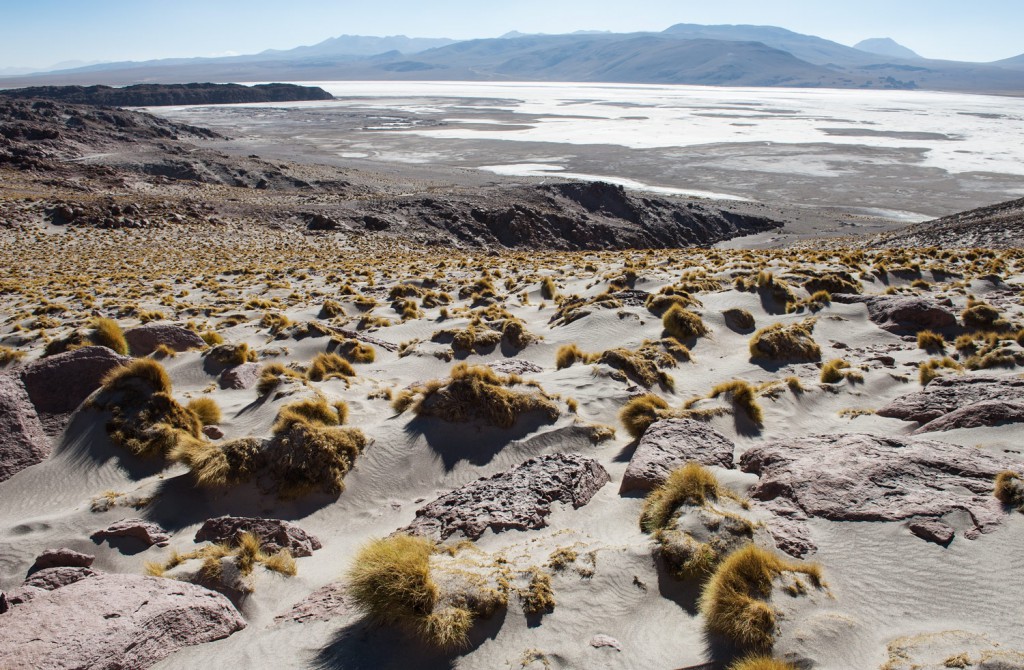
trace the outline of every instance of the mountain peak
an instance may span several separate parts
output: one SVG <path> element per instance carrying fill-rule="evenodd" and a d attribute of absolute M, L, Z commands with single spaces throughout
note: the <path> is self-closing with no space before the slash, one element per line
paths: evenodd
<path fill-rule="evenodd" d="M 921 59 L 921 56 L 912 50 L 898 43 L 890 38 L 886 37 L 884 38 L 872 38 L 864 40 L 854 45 L 856 49 L 870 53 L 897 58 L 910 59 Z"/>

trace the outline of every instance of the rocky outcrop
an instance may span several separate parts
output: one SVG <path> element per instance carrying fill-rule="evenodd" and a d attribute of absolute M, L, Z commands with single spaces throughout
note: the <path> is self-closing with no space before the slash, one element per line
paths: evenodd
<path fill-rule="evenodd" d="M 202 587 L 173 580 L 122 574 L 96 574 L 33 598 L 29 601 L 12 607 L 2 618 L 3 633 L 0 637 L 0 667 L 12 670 L 27 670 L 36 668 L 114 670 L 139 669 L 150 667 L 181 648 L 224 638 L 245 627 L 245 621 L 225 597 Z"/>
<path fill-rule="evenodd" d="M 921 391 L 899 397 L 877 410 L 876 414 L 883 417 L 894 418 L 926 424 L 955 411 L 981 402 L 995 400 L 1013 403 L 1024 403 L 1024 379 L 1013 377 L 1001 377 L 965 374 L 959 375 L 942 376 L 934 379 Z"/>
<path fill-rule="evenodd" d="M 999 472 L 1013 468 L 1010 462 L 974 448 L 913 438 L 889 437 L 855 433 L 821 435 L 771 441 L 753 447 L 742 455 L 740 464 L 743 471 L 757 474 L 761 479 L 751 492 L 751 496 L 779 515 L 796 520 L 818 517 L 835 521 L 896 521 L 918 517 L 935 519 L 954 511 L 967 511 L 975 525 L 967 534 L 969 538 L 994 529 L 1007 516 L 993 494 L 994 479 Z"/>
<path fill-rule="evenodd" d="M 183 84 L 140 84 L 122 87 L 97 86 L 45 86 L 0 90 L 0 96 L 17 99 L 43 99 L 75 104 L 136 107 L 147 106 L 228 104 L 245 103 L 332 100 L 333 96 L 320 88 L 279 83 L 250 85 L 201 83 Z"/>
<path fill-rule="evenodd" d="M 0 379 L 0 482 L 4 481 L 26 468 L 42 461 L 49 456 L 51 449 L 50 439 L 45 433 L 37 412 L 24 386 L 18 377 L 10 374 L 1 374 Z"/>
<path fill-rule="evenodd" d="M 1024 422 L 1024 403 L 1018 402 L 1007 402 L 1000 400 L 986 400 L 964 407 L 959 408 L 927 423 L 914 431 L 914 434 L 945 431 L 963 428 L 972 428 L 993 426 L 1011 423 L 1019 423 Z"/>
<path fill-rule="evenodd" d="M 140 519 L 127 519 L 117 522 L 103 530 L 97 531 L 90 536 L 97 543 L 105 539 L 118 538 L 134 538 L 149 546 L 165 546 L 170 542 L 170 537 L 165 530 L 157 524 Z"/>
<path fill-rule="evenodd" d="M 64 567 L 48 568 L 31 574 L 20 587 L 9 594 L 9 601 L 12 606 L 22 604 L 29 601 L 38 596 L 98 574 L 87 567 Z"/>
<path fill-rule="evenodd" d="M 283 520 L 258 518 L 223 516 L 206 521 L 195 536 L 195 542 L 207 541 L 217 543 L 225 542 L 233 545 L 243 533 L 252 533 L 260 539 L 262 549 L 269 553 L 276 553 L 283 549 L 288 549 L 293 557 L 306 557 L 322 547 L 319 539 L 292 523 Z"/>
<path fill-rule="evenodd" d="M 471 539 L 477 539 L 488 529 L 497 532 L 508 530 L 528 530 L 546 527 L 553 503 L 560 502 L 578 508 L 588 503 L 600 488 L 610 480 L 608 473 L 597 461 L 577 454 L 557 454 L 533 458 L 507 471 L 470 483 L 443 496 L 416 511 L 416 519 L 400 532 L 443 540 L 458 532 Z"/>
<path fill-rule="evenodd" d="M 931 300 L 919 296 L 895 295 L 865 296 L 837 294 L 833 296 L 833 301 L 843 303 L 861 303 L 866 305 L 870 320 L 884 330 L 898 335 L 912 335 L 922 330 L 944 331 L 956 327 L 956 318 L 953 312 Z"/>
<path fill-rule="evenodd" d="M 253 388 L 259 380 L 261 370 L 263 366 L 259 363 L 251 362 L 249 363 L 244 363 L 235 367 L 224 370 L 221 374 L 219 380 L 219 384 L 222 389 L 229 389 L 240 390 Z"/>
<path fill-rule="evenodd" d="M 45 551 L 37 557 L 29 572 L 33 573 L 50 568 L 59 567 L 90 567 L 95 560 L 95 556 L 79 552 L 66 548 L 60 548 L 58 549 L 50 549 Z"/>
<path fill-rule="evenodd" d="M 32 403 L 40 413 L 59 414 L 74 412 L 85 399 L 99 387 L 104 376 L 114 367 L 125 365 L 132 359 L 120 355 L 105 347 L 89 346 L 48 357 L 31 364 L 21 371 L 21 377 Z"/>
<path fill-rule="evenodd" d="M 186 351 L 192 349 L 202 349 L 207 346 L 204 340 L 195 332 L 172 324 L 160 324 L 150 323 L 129 330 L 123 333 L 133 355 L 138 356 L 147 356 L 154 352 L 159 346 L 163 345 L 178 352 Z"/>
<path fill-rule="evenodd" d="M 673 470 L 691 461 L 703 465 L 733 468 L 735 446 L 733 442 L 706 423 L 690 419 L 673 418 L 659 421 L 650 426 L 642 437 L 623 476 L 620 490 L 624 492 L 632 490 L 649 491 L 662 484 Z"/>
<path fill-rule="evenodd" d="M 296 623 L 304 623 L 318 621 L 328 621 L 347 614 L 355 614 L 357 610 L 346 594 L 344 585 L 339 582 L 331 582 L 308 595 L 285 612 L 275 617 L 275 623 L 291 622 Z"/>

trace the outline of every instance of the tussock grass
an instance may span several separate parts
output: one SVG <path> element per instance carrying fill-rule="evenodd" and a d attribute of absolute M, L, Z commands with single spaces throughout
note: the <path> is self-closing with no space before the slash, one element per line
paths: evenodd
<path fill-rule="evenodd" d="M 226 368 L 235 367 L 244 363 L 258 360 L 258 355 L 255 351 L 251 350 L 247 343 L 241 343 L 236 345 L 224 344 L 216 346 L 207 353 L 207 357 L 215 362 L 219 365 Z"/>
<path fill-rule="evenodd" d="M 994 496 L 1004 504 L 1010 507 L 1016 507 L 1024 512 L 1024 480 L 1018 473 L 1011 471 L 1003 471 L 997 475 L 994 484 Z"/>
<path fill-rule="evenodd" d="M 169 393 L 172 388 L 171 380 L 163 366 L 155 360 L 142 358 L 134 360 L 127 365 L 114 368 L 106 375 L 102 381 L 103 390 L 112 392 L 136 389 L 141 383 L 153 393 Z"/>
<path fill-rule="evenodd" d="M 777 614 L 769 602 L 774 580 L 784 572 L 799 572 L 807 575 L 815 586 L 821 587 L 821 570 L 817 565 L 792 563 L 763 548 L 750 544 L 738 549 L 725 558 L 705 585 L 700 600 L 700 610 L 708 630 L 726 637 L 743 648 L 769 649 L 774 642 Z"/>
<path fill-rule="evenodd" d="M 797 670 L 796 666 L 770 656 L 762 655 L 756 655 L 754 656 L 748 656 L 735 662 L 728 667 L 728 670 Z"/>
<path fill-rule="evenodd" d="M 708 330 L 700 316 L 678 305 L 674 305 L 665 312 L 662 318 L 663 328 L 667 334 L 681 341 L 698 338 L 707 334 Z"/>
<path fill-rule="evenodd" d="M 842 359 L 834 359 L 824 364 L 821 370 L 820 379 L 821 383 L 837 383 L 845 378 L 847 369 L 850 367 L 848 362 Z"/>
<path fill-rule="evenodd" d="M 373 346 L 353 339 L 347 339 L 343 340 L 332 340 L 333 351 L 341 356 L 351 363 L 373 363 L 376 359 L 376 351 Z"/>
<path fill-rule="evenodd" d="M 684 505 L 703 506 L 706 502 L 718 500 L 722 490 L 716 477 L 710 470 L 699 464 L 691 462 L 671 472 L 667 480 L 660 486 L 652 491 L 645 500 L 640 520 L 641 529 L 647 533 L 652 533 L 670 526 L 677 511 Z"/>
<path fill-rule="evenodd" d="M 284 378 L 303 380 L 304 376 L 298 372 L 278 362 L 268 364 L 263 367 L 256 387 L 257 391 L 260 396 L 266 395 L 278 387 L 282 382 Z"/>
<path fill-rule="evenodd" d="M 128 355 L 129 351 L 129 347 L 122 330 L 116 321 L 108 318 L 96 318 L 93 322 L 93 328 L 88 337 L 93 344 L 106 347 L 122 355 Z"/>
<path fill-rule="evenodd" d="M 223 343 L 223 337 L 215 331 L 212 330 L 208 330 L 200 333 L 200 336 L 208 346 L 214 347 Z"/>
<path fill-rule="evenodd" d="M 169 570 L 189 560 L 201 559 L 205 561 L 199 575 L 206 586 L 217 588 L 221 586 L 222 565 L 221 561 L 226 558 L 232 559 L 242 576 L 250 576 L 258 564 L 269 570 L 287 576 L 293 576 L 298 573 L 296 563 L 289 550 L 285 548 L 273 554 L 268 554 L 263 550 L 259 537 L 251 533 L 243 533 L 235 541 L 208 545 L 187 553 L 173 552 L 165 563 L 149 562 L 145 563 L 145 571 L 151 576 L 162 577 Z"/>
<path fill-rule="evenodd" d="M 213 488 L 238 485 L 252 480 L 263 465 L 262 457 L 263 441 L 252 437 L 215 444 L 194 439 L 180 439 L 170 454 L 171 460 L 181 463 L 189 469 L 198 486 Z"/>
<path fill-rule="evenodd" d="M 633 399 L 627 402 L 620 411 L 619 420 L 634 439 L 639 439 L 650 426 L 662 417 L 661 412 L 669 408 L 668 402 L 658 396 L 652 394 L 648 394 Z"/>
<path fill-rule="evenodd" d="M 588 354 L 582 351 L 575 343 L 563 345 L 556 351 L 556 369 L 560 370 L 571 366 L 578 362 L 590 363 L 595 361 L 597 356 L 593 354 Z"/>
<path fill-rule="evenodd" d="M 733 380 L 720 383 L 713 387 L 709 395 L 710 398 L 716 398 L 723 394 L 730 397 L 733 405 L 742 409 L 748 417 L 752 421 L 758 426 L 763 425 L 763 411 L 757 400 L 757 390 L 747 382 L 742 380 Z"/>
<path fill-rule="evenodd" d="M 356 372 L 349 362 L 337 354 L 331 353 L 320 353 L 315 356 L 310 365 L 307 372 L 307 377 L 310 381 L 319 382 L 334 378 L 343 378 L 355 376 Z"/>
<path fill-rule="evenodd" d="M 917 347 L 928 352 L 939 353 L 945 351 L 946 342 L 942 335 L 936 333 L 930 330 L 923 330 L 918 332 L 917 337 Z"/>
<path fill-rule="evenodd" d="M 549 276 L 542 279 L 540 290 L 542 298 L 546 300 L 554 300 L 558 295 L 557 287 L 553 279 Z"/>
<path fill-rule="evenodd" d="M 199 397 L 189 401 L 185 408 L 192 411 L 197 416 L 204 426 L 211 425 L 216 425 L 220 423 L 222 419 L 222 413 L 220 408 L 216 401 L 210 397 Z"/>
<path fill-rule="evenodd" d="M 0 366 L 5 366 L 22 359 L 26 356 L 26 353 L 0 344 Z"/>
<path fill-rule="evenodd" d="M 934 358 L 920 364 L 919 367 L 919 380 L 921 385 L 925 386 L 936 377 L 939 376 L 941 370 L 953 370 L 958 372 L 963 370 L 963 366 L 953 359 L 947 356 L 942 358 Z"/>
<path fill-rule="evenodd" d="M 521 384 L 521 380 L 513 376 L 500 376 L 487 366 L 471 366 L 465 363 L 460 363 L 453 367 L 448 380 L 432 382 L 418 389 L 421 396 L 413 408 L 418 416 L 434 417 L 453 422 L 465 422 L 475 419 L 481 419 L 492 425 L 506 429 L 511 428 L 524 413 L 541 412 L 549 422 L 556 420 L 560 413 L 556 403 L 541 390 L 521 391 L 510 388 Z"/>
<path fill-rule="evenodd" d="M 815 362 L 821 360 L 821 349 L 813 339 L 812 333 L 815 321 L 808 319 L 800 323 L 787 326 L 781 323 L 777 323 L 758 330 L 750 340 L 749 347 L 752 360 L 763 359 L 784 362 Z"/>
<path fill-rule="evenodd" d="M 553 611 L 556 605 L 551 584 L 551 579 L 550 575 L 538 569 L 533 569 L 527 589 L 520 592 L 521 603 L 524 614 L 531 616 L 541 615 Z"/>

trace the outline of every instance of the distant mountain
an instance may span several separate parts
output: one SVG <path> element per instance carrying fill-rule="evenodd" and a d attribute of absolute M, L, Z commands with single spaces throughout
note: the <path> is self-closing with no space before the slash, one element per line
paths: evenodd
<path fill-rule="evenodd" d="M 291 84 L 259 84 L 252 86 L 233 84 L 192 84 L 143 84 L 116 88 L 100 85 L 88 87 L 74 86 L 47 86 L 0 90 L 0 98 L 23 99 L 39 98 L 74 104 L 90 104 L 110 106 L 151 106 L 305 101 L 332 100 L 333 96 L 318 87 L 310 87 Z"/>
<path fill-rule="evenodd" d="M 917 53 L 889 38 L 870 38 L 857 43 L 853 48 L 870 53 L 894 58 L 909 59 L 922 59 Z"/>
<path fill-rule="evenodd" d="M 996 66 L 1007 68 L 1024 70 L 1024 54 L 1021 55 L 998 61 L 991 64 Z"/>
<path fill-rule="evenodd" d="M 0 88 L 36 85 L 166 83 L 367 80 L 559 81 L 894 89 L 920 89 L 1024 95 L 1024 57 L 989 65 L 902 57 L 873 53 L 774 26 L 677 24 L 660 33 L 603 33 L 587 32 L 559 35 L 529 35 L 512 32 L 499 38 L 459 41 L 393 37 L 340 36 L 308 47 L 223 58 L 168 59 L 138 63 L 109 63 L 59 72 L 0 78 Z"/>

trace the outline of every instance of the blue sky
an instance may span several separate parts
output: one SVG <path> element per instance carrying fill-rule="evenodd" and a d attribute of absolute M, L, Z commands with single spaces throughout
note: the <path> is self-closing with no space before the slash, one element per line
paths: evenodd
<path fill-rule="evenodd" d="M 68 60 L 99 61 L 253 53 L 268 48 L 286 49 L 343 34 L 388 35 L 464 38 L 496 36 L 511 30 L 554 33 L 580 30 L 659 31 L 675 23 L 742 23 L 775 25 L 849 44 L 870 37 L 891 37 L 927 57 L 987 62 L 1024 53 L 1024 2 L 1017 0 L 518 0 L 511 2 L 455 0 L 315 1 L 307 0 L 0 0 L 0 67 L 41 67 Z"/>

